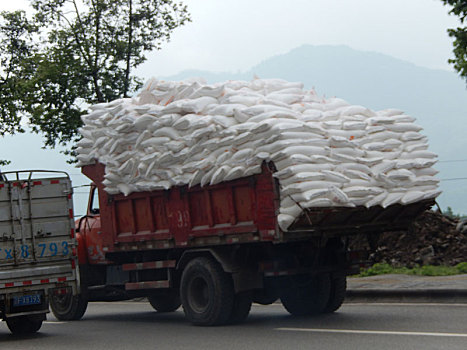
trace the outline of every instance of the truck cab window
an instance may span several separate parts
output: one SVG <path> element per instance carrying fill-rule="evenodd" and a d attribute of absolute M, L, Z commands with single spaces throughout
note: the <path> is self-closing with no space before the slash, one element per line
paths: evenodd
<path fill-rule="evenodd" d="M 93 214 L 97 215 L 100 212 L 99 207 L 98 188 L 93 186 L 92 191 L 90 207 L 90 213 Z"/>

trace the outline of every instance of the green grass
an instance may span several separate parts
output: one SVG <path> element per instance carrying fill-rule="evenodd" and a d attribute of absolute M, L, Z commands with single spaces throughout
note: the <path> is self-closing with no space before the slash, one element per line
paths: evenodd
<path fill-rule="evenodd" d="M 408 275 L 429 276 L 444 276 L 462 274 L 467 274 L 467 262 L 463 262 L 453 266 L 432 266 L 434 265 L 417 266 L 413 268 L 401 267 L 394 267 L 388 264 L 384 263 L 376 263 L 371 267 L 367 269 L 363 270 L 357 275 L 354 277 L 364 277 L 387 274 L 404 274 Z"/>

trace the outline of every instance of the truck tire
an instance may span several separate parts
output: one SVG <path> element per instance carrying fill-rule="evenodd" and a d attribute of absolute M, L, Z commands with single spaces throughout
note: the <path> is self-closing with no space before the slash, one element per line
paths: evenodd
<path fill-rule="evenodd" d="M 327 304 L 323 312 L 326 313 L 331 313 L 339 309 L 343 303 L 345 298 L 346 292 L 346 287 L 347 285 L 346 280 L 346 276 L 341 274 L 331 277 L 331 285 L 329 299 Z"/>
<path fill-rule="evenodd" d="M 198 257 L 189 262 L 183 271 L 181 282 L 181 298 L 184 311 L 187 319 L 195 325 L 204 326 L 222 325 L 228 322 L 233 310 L 234 300 L 234 291 L 231 276 L 225 273 L 219 264 L 215 261 L 209 258 L 203 257 Z"/>
<path fill-rule="evenodd" d="M 163 295 L 152 295 L 148 296 L 148 300 L 150 304 L 156 311 L 160 313 L 173 312 L 177 310 L 181 305 L 179 293 L 173 292 Z"/>
<path fill-rule="evenodd" d="M 242 292 L 235 295 L 233 308 L 228 323 L 231 324 L 238 324 L 244 322 L 248 316 L 250 312 L 252 303 L 252 292 Z"/>
<path fill-rule="evenodd" d="M 53 313 L 56 318 L 61 321 L 66 321 L 77 320 L 81 319 L 87 309 L 88 301 L 85 295 L 81 294 L 74 296 L 73 296 L 71 292 L 60 295 L 55 295 L 51 294 L 49 297 L 50 306 Z"/>
<path fill-rule="evenodd" d="M 258 290 L 260 291 L 255 291 L 253 297 L 253 302 L 262 305 L 268 305 L 272 304 L 278 300 L 279 298 L 276 294 L 268 293 L 267 291 L 263 290 Z"/>
<path fill-rule="evenodd" d="M 330 292 L 330 280 L 329 275 L 324 274 L 313 277 L 307 276 L 303 276 L 298 279 L 292 279 L 290 286 L 281 296 L 281 301 L 285 309 L 292 315 L 297 316 L 315 315 L 323 312 L 328 303 Z"/>
<path fill-rule="evenodd" d="M 44 315 L 26 315 L 22 316 L 19 316 L 6 319 L 7 326 L 13 334 L 19 335 L 24 334 L 30 334 L 35 333 L 41 328 L 44 317 Z"/>

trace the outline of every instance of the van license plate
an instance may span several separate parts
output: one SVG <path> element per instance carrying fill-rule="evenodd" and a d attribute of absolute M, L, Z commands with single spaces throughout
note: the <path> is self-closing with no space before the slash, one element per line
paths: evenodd
<path fill-rule="evenodd" d="M 13 306 L 17 307 L 19 306 L 34 305 L 41 304 L 41 296 L 40 294 L 37 294 L 33 295 L 13 296 Z"/>

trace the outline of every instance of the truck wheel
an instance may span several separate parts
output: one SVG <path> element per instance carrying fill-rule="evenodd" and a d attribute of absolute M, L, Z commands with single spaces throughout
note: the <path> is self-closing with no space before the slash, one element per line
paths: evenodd
<path fill-rule="evenodd" d="M 199 257 L 194 259 L 188 263 L 183 272 L 181 280 L 181 298 L 184 311 L 187 319 L 195 325 L 206 326 L 219 325 L 227 323 L 232 313 L 234 301 L 234 296 L 233 283 L 230 276 L 224 272 L 219 264 L 211 259 L 203 257 Z"/>
<path fill-rule="evenodd" d="M 61 321 L 66 321 L 77 320 L 81 319 L 85 312 L 86 311 L 88 302 L 87 297 L 81 294 L 74 296 L 72 295 L 71 291 L 67 292 L 67 293 L 59 295 L 50 294 L 49 299 L 51 309 L 56 318 Z"/>
<path fill-rule="evenodd" d="M 261 291 L 256 291 L 253 296 L 253 302 L 262 305 L 268 305 L 272 304 L 277 301 L 279 297 L 275 294 L 269 293 L 265 290 L 259 290 Z"/>
<path fill-rule="evenodd" d="M 234 298 L 234 303 L 231 315 L 228 322 L 230 324 L 237 324 L 241 323 L 246 320 L 250 312 L 252 303 L 252 292 L 241 292 L 243 293 L 236 294 Z"/>
<path fill-rule="evenodd" d="M 308 276 L 303 276 L 299 279 L 294 279 L 289 288 L 285 291 L 281 297 L 281 301 L 285 309 L 291 314 L 295 316 L 315 315 L 323 312 L 328 303 L 330 292 L 330 280 L 329 275 L 324 274 L 311 278 Z"/>
<path fill-rule="evenodd" d="M 163 295 L 152 295 L 148 296 L 148 300 L 150 304 L 156 311 L 161 313 L 170 312 L 176 311 L 181 305 L 179 293 L 173 292 Z"/>
<path fill-rule="evenodd" d="M 21 316 L 9 318 L 6 319 L 7 326 L 13 334 L 19 334 L 17 335 L 26 334 L 31 334 L 37 332 L 41 328 L 44 317 L 44 315 L 24 315 L 26 316 Z"/>
<path fill-rule="evenodd" d="M 327 304 L 323 312 L 326 313 L 331 313 L 339 309 L 344 301 L 346 293 L 346 275 L 337 275 L 331 278 L 331 285 L 329 299 Z"/>

